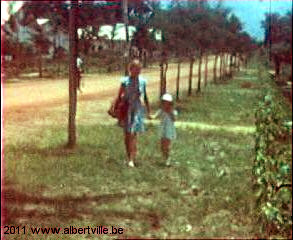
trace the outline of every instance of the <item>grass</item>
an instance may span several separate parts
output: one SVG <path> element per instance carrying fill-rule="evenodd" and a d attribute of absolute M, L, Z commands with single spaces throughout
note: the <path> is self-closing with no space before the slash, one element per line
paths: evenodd
<path fill-rule="evenodd" d="M 97 123 L 95 118 L 90 125 L 88 121 L 78 126 L 78 148 L 73 151 L 67 151 L 62 147 L 67 137 L 66 128 L 57 124 L 53 117 L 30 128 L 6 124 L 6 137 L 4 153 L 5 159 L 5 192 L 7 208 L 7 223 L 11 225 L 68 227 L 69 226 L 83 227 L 100 225 L 122 227 L 126 233 L 122 237 L 133 236 L 163 238 L 189 238 L 234 237 L 249 238 L 263 235 L 255 220 L 255 197 L 251 187 L 251 171 L 254 154 L 254 138 L 252 133 L 243 133 L 223 130 L 220 126 L 254 126 L 254 110 L 263 87 L 256 77 L 257 72 L 242 72 L 224 84 L 211 85 L 204 89 L 204 93 L 185 99 L 178 103 L 180 111 L 179 120 L 185 122 L 202 123 L 219 126 L 218 130 L 212 130 L 193 127 L 177 127 L 178 139 L 174 141 L 172 154 L 173 166 L 169 168 L 165 167 L 161 158 L 156 126 L 149 123 L 147 133 L 139 137 L 139 145 L 138 168 L 128 169 L 123 163 L 125 156 L 122 131 L 116 125 Z M 25 236 L 31 239 L 60 239 L 60 236 L 47 235 L 31 236 L 28 232 Z M 93 239 L 95 235 L 62 235 L 62 239 L 80 239 L 84 237 Z M 251 82 L 253 88 L 241 88 L 242 82 Z M 88 106 L 96 104 L 93 101 L 87 101 Z M 89 106 L 82 111 L 92 111 Z M 13 240 L 15 236 L 11 235 L 6 238 Z M 107 239 L 111 236 L 100 236 Z"/>

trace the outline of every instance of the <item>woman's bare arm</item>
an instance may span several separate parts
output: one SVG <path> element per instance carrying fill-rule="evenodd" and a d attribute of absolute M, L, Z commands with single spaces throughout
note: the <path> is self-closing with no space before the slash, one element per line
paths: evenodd
<path fill-rule="evenodd" d="M 148 115 L 149 118 L 150 116 L 150 109 L 147 93 L 145 88 L 144 103 L 145 101 L 145 103 Z"/>
<path fill-rule="evenodd" d="M 120 99 L 124 96 L 125 92 L 125 88 L 122 84 L 119 89 L 118 96 L 119 100 Z"/>

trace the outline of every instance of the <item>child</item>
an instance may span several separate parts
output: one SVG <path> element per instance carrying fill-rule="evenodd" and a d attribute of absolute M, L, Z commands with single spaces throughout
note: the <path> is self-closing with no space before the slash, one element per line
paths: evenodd
<path fill-rule="evenodd" d="M 161 144 L 161 148 L 162 154 L 167 166 L 171 164 L 169 155 L 170 151 L 171 140 L 175 139 L 176 137 L 176 133 L 174 124 L 175 118 L 176 115 L 177 117 L 177 112 L 174 108 L 173 100 L 172 95 L 171 95 L 167 93 L 162 96 L 161 109 L 157 111 L 157 112 L 154 116 L 154 118 L 160 118 L 161 122 L 160 126 Z"/>

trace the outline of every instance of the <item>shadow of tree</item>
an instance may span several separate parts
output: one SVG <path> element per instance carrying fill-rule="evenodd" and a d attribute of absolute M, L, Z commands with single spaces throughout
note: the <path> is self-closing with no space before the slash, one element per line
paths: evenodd
<path fill-rule="evenodd" d="M 2 194 L 4 203 L 2 216 L 4 219 L 4 224 L 9 225 L 17 225 L 20 219 L 28 219 L 33 223 L 50 223 L 54 224 L 59 223 L 68 223 L 73 220 L 80 220 L 85 218 L 95 221 L 100 218 L 105 222 L 110 222 L 111 220 L 124 219 L 128 219 L 134 221 L 148 222 L 154 231 L 155 230 L 160 228 L 160 217 L 156 212 L 150 211 L 134 211 L 100 210 L 93 209 L 91 203 L 101 205 L 120 201 L 129 196 L 148 196 L 154 194 L 150 192 L 116 193 L 92 196 L 86 195 L 79 197 L 66 196 L 58 197 L 43 197 L 41 192 L 28 194 L 17 190 L 9 183 L 2 191 Z M 34 209 L 25 209 L 25 205 L 35 205 Z M 48 211 L 41 206 L 50 208 L 54 210 Z"/>

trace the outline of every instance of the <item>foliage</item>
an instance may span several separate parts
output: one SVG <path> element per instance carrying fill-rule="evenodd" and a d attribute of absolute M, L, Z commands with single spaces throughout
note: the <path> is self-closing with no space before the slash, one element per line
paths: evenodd
<path fill-rule="evenodd" d="M 258 199 L 257 204 L 259 216 L 259 220 L 266 229 L 268 235 L 273 235 L 280 234 L 285 237 L 291 237 L 292 215 L 292 191 L 291 180 L 292 176 L 291 171 L 292 167 L 291 156 L 292 149 L 290 131 L 292 131 L 292 123 L 288 122 L 289 118 L 286 107 L 285 108 L 278 96 L 271 91 L 266 93 L 263 99 L 260 103 L 255 115 L 256 119 L 256 143 L 255 148 L 256 154 L 253 168 L 254 182 Z"/>
<path fill-rule="evenodd" d="M 286 15 L 280 16 L 278 13 L 266 14 L 265 20 L 261 23 L 265 31 L 265 42 L 264 40 L 265 47 L 269 48 L 270 56 L 270 60 L 273 60 L 275 69 L 276 77 L 278 81 L 280 80 L 281 64 L 291 64 L 292 69 L 292 12 L 288 12 Z M 292 70 L 291 74 L 287 75 L 287 79 L 292 81 Z"/>

